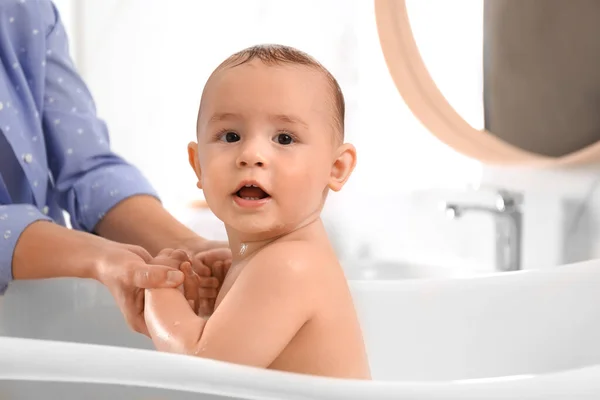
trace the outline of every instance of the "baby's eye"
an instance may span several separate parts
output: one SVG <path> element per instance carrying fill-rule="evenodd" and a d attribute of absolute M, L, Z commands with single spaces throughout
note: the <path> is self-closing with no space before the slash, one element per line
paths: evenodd
<path fill-rule="evenodd" d="M 224 132 L 221 136 L 221 140 L 223 140 L 230 143 L 232 142 L 236 142 L 240 140 L 240 136 L 236 133 L 231 131 L 226 131 L 228 132 Z"/>
<path fill-rule="evenodd" d="M 276 140 L 279 144 L 284 145 L 288 145 L 292 143 L 293 143 L 293 139 L 290 135 L 283 133 L 277 135 Z"/>

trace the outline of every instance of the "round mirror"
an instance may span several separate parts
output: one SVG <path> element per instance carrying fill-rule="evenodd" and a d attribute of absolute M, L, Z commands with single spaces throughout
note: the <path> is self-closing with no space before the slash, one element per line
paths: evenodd
<path fill-rule="evenodd" d="M 388 68 L 398 90 L 412 112 L 438 138 L 461 153 L 489 164 L 565 165 L 594 163 L 600 160 L 600 71 L 600 2 L 593 0 L 537 0 L 525 1 L 505 0 L 455 1 L 439 0 L 375 0 L 375 9 L 380 42 Z"/>

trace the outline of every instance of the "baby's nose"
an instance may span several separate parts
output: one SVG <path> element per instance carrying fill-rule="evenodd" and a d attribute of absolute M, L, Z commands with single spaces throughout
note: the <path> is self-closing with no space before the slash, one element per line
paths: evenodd
<path fill-rule="evenodd" d="M 245 167 L 251 165 L 257 166 L 258 167 L 262 167 L 264 166 L 264 162 L 258 160 L 253 162 L 249 162 L 244 160 L 240 160 L 237 164 L 241 167 Z"/>
<path fill-rule="evenodd" d="M 253 166 L 258 167 L 262 167 L 266 166 L 266 157 L 264 153 L 259 146 L 254 145 L 248 145 L 242 152 L 238 158 L 237 163 L 238 167 L 249 167 Z"/>

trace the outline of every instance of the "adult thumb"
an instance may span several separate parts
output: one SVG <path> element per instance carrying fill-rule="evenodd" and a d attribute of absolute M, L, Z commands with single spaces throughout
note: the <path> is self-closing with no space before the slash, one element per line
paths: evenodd
<path fill-rule="evenodd" d="M 179 270 L 164 266 L 156 265 L 145 265 L 137 267 L 133 272 L 132 281 L 134 286 L 145 289 L 160 288 L 176 288 L 184 282 L 184 274 Z"/>

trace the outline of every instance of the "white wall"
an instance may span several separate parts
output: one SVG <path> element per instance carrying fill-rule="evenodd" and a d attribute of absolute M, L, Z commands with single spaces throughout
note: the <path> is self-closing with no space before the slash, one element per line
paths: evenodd
<path fill-rule="evenodd" d="M 77 0 L 79 21 L 75 28 L 79 65 L 95 96 L 100 112 L 110 127 L 114 149 L 140 167 L 155 185 L 172 211 L 189 222 L 192 217 L 185 205 L 191 200 L 201 197 L 186 159 L 186 144 L 193 139 L 197 107 L 203 84 L 214 67 L 230 53 L 259 42 L 277 42 L 299 47 L 315 56 L 338 77 L 348 103 L 347 138 L 358 147 L 359 163 L 354 175 L 345 190 L 331 197 L 325 215 L 343 257 L 352 257 L 366 250 L 381 258 L 489 269 L 493 267 L 494 224 L 488 216 L 472 216 L 456 221 L 448 221 L 438 209 L 438 203 L 450 196 L 490 201 L 489 194 L 452 194 L 443 188 L 483 182 L 526 190 L 525 267 L 538 267 L 600 254 L 600 248 L 590 251 L 583 245 L 564 256 L 564 223 L 570 216 L 564 212 L 563 201 L 580 202 L 590 184 L 590 174 L 565 171 L 550 173 L 489 169 L 456 153 L 430 135 L 412 115 L 398 94 L 389 75 L 379 45 L 371 0 L 306 0 L 302 1 L 244 0 L 197 1 L 187 0 Z M 438 50 L 452 44 L 451 29 L 468 10 L 464 1 L 455 7 L 416 0 L 411 3 L 417 39 L 425 42 L 423 53 L 442 89 L 475 126 L 482 123 L 479 94 L 481 86 L 476 67 L 457 58 L 450 59 Z M 454 36 L 461 44 L 460 53 L 472 60 L 477 59 L 476 44 L 482 38 L 454 29 Z M 194 227 L 216 238 L 223 233 L 208 222 L 212 217 L 195 215 Z M 476 31 L 478 20 L 469 18 L 468 30 Z M 580 227 L 574 231 L 584 237 L 593 230 Z M 550 223 L 550 227 L 540 228 L 540 222 Z"/>
<path fill-rule="evenodd" d="M 351 186 L 393 192 L 401 187 L 405 190 L 437 183 L 473 171 L 478 177 L 478 166 L 449 150 L 430 136 L 410 114 L 391 83 L 379 46 L 371 1 L 334 0 L 322 1 L 224 0 L 217 2 L 177 0 L 166 3 L 161 0 L 133 0 L 109 3 L 87 0 L 82 2 L 87 18 L 84 25 L 85 43 L 82 69 L 95 95 L 101 114 L 109 121 L 115 150 L 129 158 L 147 172 L 169 203 L 198 196 L 185 157 L 185 144 L 194 137 L 194 125 L 199 97 L 206 78 L 219 62 L 236 50 L 259 42 L 277 42 L 296 46 L 314 55 L 338 77 L 348 101 L 348 139 L 359 147 L 360 164 Z M 382 185 L 373 175 L 375 169 L 381 177 L 387 177 L 395 183 Z M 402 165 L 419 166 L 419 173 L 403 171 Z M 434 160 L 448 160 L 445 166 L 432 166 Z M 157 164 L 151 157 L 160 154 L 163 162 Z M 170 160 L 169 168 L 164 168 L 164 160 Z M 397 158 L 405 160 L 398 166 Z M 139 151 L 143 143 L 145 151 Z"/>

